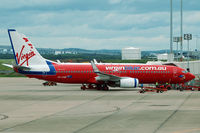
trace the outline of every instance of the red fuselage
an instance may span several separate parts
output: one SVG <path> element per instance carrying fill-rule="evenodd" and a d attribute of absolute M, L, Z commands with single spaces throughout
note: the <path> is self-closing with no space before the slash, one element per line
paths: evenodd
<path fill-rule="evenodd" d="M 183 83 L 192 80 L 195 76 L 187 72 L 183 69 L 175 66 L 161 65 L 153 65 L 131 64 L 106 64 L 100 63 L 96 65 L 100 71 L 104 73 L 114 75 L 120 77 L 124 77 L 137 78 L 141 84 L 148 84 L 146 83 L 152 84 L 157 82 L 160 83 L 167 83 L 174 84 Z M 90 63 L 62 63 L 58 64 L 56 63 L 52 63 L 52 64 L 55 69 L 55 73 L 56 74 L 52 75 L 45 74 L 45 71 L 42 75 L 34 74 L 26 74 L 26 76 L 33 78 L 43 79 L 44 80 L 57 82 L 64 83 L 79 83 L 84 84 L 82 83 L 91 84 L 97 84 L 100 82 L 96 80 L 97 74 L 93 72 L 93 69 Z"/>

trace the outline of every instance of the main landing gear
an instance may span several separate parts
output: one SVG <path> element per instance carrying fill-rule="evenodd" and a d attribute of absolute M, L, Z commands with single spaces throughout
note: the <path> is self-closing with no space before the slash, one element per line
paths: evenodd
<path fill-rule="evenodd" d="M 106 91 L 109 90 L 109 86 L 108 88 L 107 84 L 82 84 L 81 89 L 82 90 L 102 90 Z"/>
<path fill-rule="evenodd" d="M 45 86 L 57 86 L 57 83 L 55 82 L 47 81 L 42 84 Z"/>

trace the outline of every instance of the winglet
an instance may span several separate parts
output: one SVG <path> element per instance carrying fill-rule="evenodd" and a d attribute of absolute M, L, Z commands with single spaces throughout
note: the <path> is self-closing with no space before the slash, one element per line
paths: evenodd
<path fill-rule="evenodd" d="M 91 61 L 91 63 L 94 73 L 100 73 L 99 69 L 97 67 L 93 61 Z"/>
<path fill-rule="evenodd" d="M 99 63 L 95 60 L 97 59 L 93 59 L 94 63 L 96 64 Z"/>

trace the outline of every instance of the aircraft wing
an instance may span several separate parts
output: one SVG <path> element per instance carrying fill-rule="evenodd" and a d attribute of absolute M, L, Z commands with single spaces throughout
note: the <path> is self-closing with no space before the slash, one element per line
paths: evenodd
<path fill-rule="evenodd" d="M 96 77 L 97 80 L 108 81 L 108 80 L 111 81 L 118 81 L 123 77 L 119 77 L 111 74 L 107 74 L 100 71 L 97 67 L 93 61 L 91 61 L 91 63 L 94 73 L 97 73 L 98 77 Z"/>

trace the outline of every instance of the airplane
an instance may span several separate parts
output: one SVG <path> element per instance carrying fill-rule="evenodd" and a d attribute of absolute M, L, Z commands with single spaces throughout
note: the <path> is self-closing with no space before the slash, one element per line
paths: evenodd
<path fill-rule="evenodd" d="M 155 65 L 141 64 L 119 63 L 99 63 L 95 60 L 88 63 L 61 63 L 60 61 L 56 62 L 43 58 L 36 49 L 28 38 L 24 35 L 18 32 L 14 29 L 8 29 L 8 33 L 16 63 L 15 65 L 3 64 L 4 65 L 13 68 L 15 72 L 22 74 L 30 78 L 35 78 L 51 82 L 61 83 L 82 84 L 81 89 L 92 88 L 103 90 L 108 90 L 108 87 L 133 88 L 139 87 L 139 84 L 154 84 L 156 83 L 163 84 L 167 83 L 172 84 L 178 84 L 187 82 L 195 78 L 194 75 L 181 68 L 176 66 L 166 65 Z"/>

